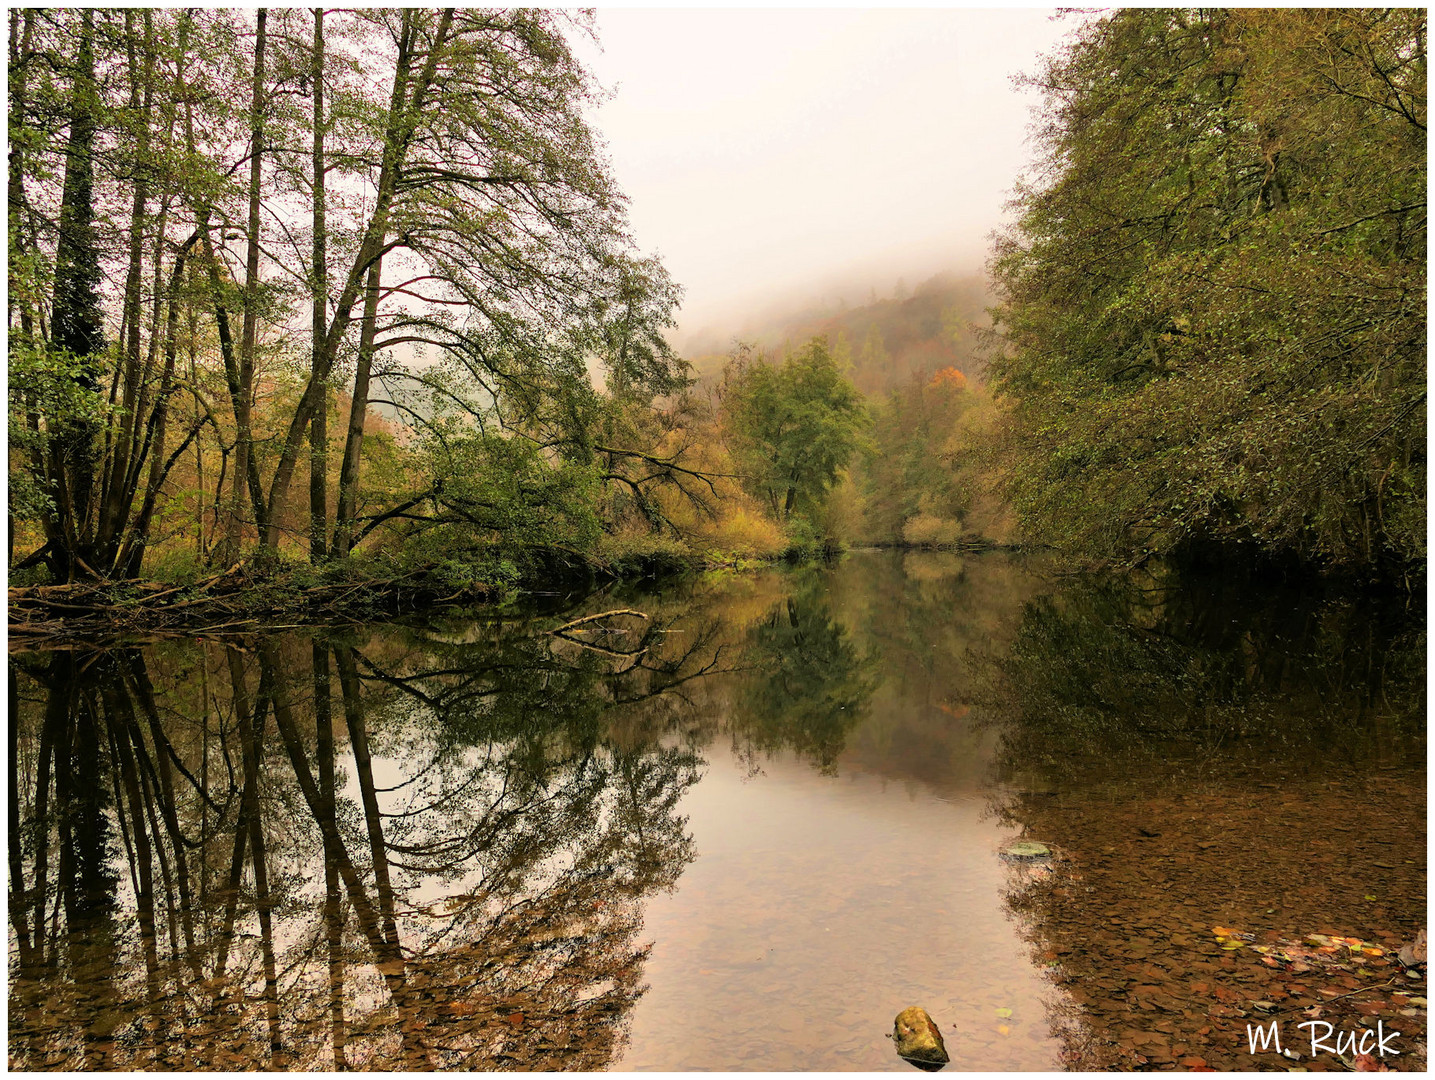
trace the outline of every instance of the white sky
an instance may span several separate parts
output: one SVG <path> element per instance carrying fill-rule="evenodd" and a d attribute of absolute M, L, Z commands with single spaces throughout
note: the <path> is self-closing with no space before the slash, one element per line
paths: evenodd
<path fill-rule="evenodd" d="M 602 9 L 596 14 L 601 53 L 582 50 L 601 83 L 617 94 L 596 113 L 619 185 L 630 195 L 634 235 L 645 252 L 657 252 L 686 291 L 681 321 L 685 333 L 727 325 L 776 302 L 836 294 L 865 298 L 869 284 L 888 296 L 899 275 L 912 285 L 940 269 L 977 270 L 1014 181 L 1032 154 L 1027 138 L 1034 95 L 1014 89 L 1011 76 L 1035 70 L 1037 58 L 1074 27 L 1073 19 L 1052 20 L 1049 9 Z"/>

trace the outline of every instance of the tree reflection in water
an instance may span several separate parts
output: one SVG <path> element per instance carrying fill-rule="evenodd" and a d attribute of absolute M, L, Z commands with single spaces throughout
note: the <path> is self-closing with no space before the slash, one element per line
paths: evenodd
<path fill-rule="evenodd" d="M 1423 615 L 1399 605 L 1263 589 L 1239 582 L 1148 582 L 1077 581 L 1029 603 L 1012 645 L 988 660 L 978 700 L 999 733 L 997 814 L 1057 851 L 1053 867 L 1014 868 L 1007 904 L 1022 921 L 1036 956 L 1075 1005 L 1050 1017 L 1070 1068 L 1160 1068 L 1198 1060 L 1219 1070 L 1287 1067 L 1286 1058 L 1247 1054 L 1244 1024 L 1275 1000 L 1286 1017 L 1326 1016 L 1340 1031 L 1373 1021 L 1376 998 L 1351 999 L 1350 987 L 1307 966 L 1294 972 L 1250 949 L 1225 950 L 1211 928 L 1233 927 L 1268 945 L 1322 931 L 1391 945 L 1412 937 L 1425 924 L 1425 629 Z M 1392 1004 L 1382 1021 L 1419 1046 L 1424 1022 Z M 1374 985 L 1396 974 L 1378 954 L 1361 980 Z M 1406 1054 L 1395 1067 L 1423 1068 L 1423 1055 Z"/>
<path fill-rule="evenodd" d="M 1162 779 L 1263 770 L 1279 761 L 1283 775 L 1325 769 L 1334 761 L 1363 763 L 1424 760 L 1424 619 L 1395 600 L 1353 599 L 1230 579 L 1177 579 L 1143 582 L 1113 578 L 1076 581 L 1027 603 L 1014 642 L 989 664 L 979 694 L 987 714 L 1003 730 L 1000 763 L 1011 776 L 1025 776 L 1041 785 L 1062 785 L 1082 771 L 1082 784 L 1106 773 L 1124 780 L 1133 768 Z"/>
<path fill-rule="evenodd" d="M 876 673 L 879 655 L 874 647 L 865 651 L 855 645 L 847 628 L 833 617 L 823 578 L 810 574 L 748 630 L 743 657 L 751 675 L 745 680 L 731 720 L 734 749 L 756 770 L 757 755 L 789 747 L 825 774 L 834 774 L 848 735 L 863 718 L 878 681 Z"/>
<path fill-rule="evenodd" d="M 13 1068 L 595 1068 L 611 1060 L 642 984 L 642 898 L 672 885 L 694 853 L 677 804 L 703 765 L 689 741 L 673 735 L 687 711 L 680 689 L 719 663 L 711 632 L 670 635 L 655 621 L 628 647 L 581 634 L 488 633 L 475 643 L 303 636 L 19 655 L 11 659 L 10 1063 Z"/>

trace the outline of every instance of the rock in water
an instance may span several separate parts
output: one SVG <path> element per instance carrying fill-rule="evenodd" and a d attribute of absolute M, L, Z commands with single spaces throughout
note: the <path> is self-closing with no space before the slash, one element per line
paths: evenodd
<path fill-rule="evenodd" d="M 1002 854 L 1012 859 L 1027 860 L 1043 858 L 1049 858 L 1051 854 L 1049 847 L 1042 843 L 1031 841 L 1019 841 L 1009 846 L 1003 850 Z M 1159 835 L 1152 832 L 1152 836 Z"/>
<path fill-rule="evenodd" d="M 903 1010 L 895 1019 L 893 1037 L 899 1056 L 919 1068 L 929 1071 L 939 1070 L 950 1061 L 941 1035 L 936 1025 L 924 1009 L 914 1006 Z"/>

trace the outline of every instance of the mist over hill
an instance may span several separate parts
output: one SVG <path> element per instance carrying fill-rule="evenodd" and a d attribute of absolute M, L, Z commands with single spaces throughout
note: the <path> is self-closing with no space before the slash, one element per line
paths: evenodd
<path fill-rule="evenodd" d="M 679 351 L 692 363 L 700 379 L 708 379 L 720 372 L 736 342 L 744 342 L 770 354 L 780 355 L 819 335 L 826 336 L 837 358 L 850 365 L 851 380 L 867 395 L 881 394 L 910 380 L 914 374 L 954 368 L 979 381 L 983 372 L 977 330 L 990 324 L 985 308 L 993 301 L 985 278 L 979 274 L 940 273 L 910 289 L 900 278 L 890 296 L 881 297 L 870 287 L 865 300 L 855 303 L 846 296 L 777 306 L 743 320 L 734 319 L 732 329 L 705 328 L 678 342 Z"/>

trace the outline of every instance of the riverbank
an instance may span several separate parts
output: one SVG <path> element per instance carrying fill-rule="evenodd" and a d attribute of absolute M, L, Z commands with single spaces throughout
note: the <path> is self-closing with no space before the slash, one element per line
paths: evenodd
<path fill-rule="evenodd" d="M 603 556 L 559 548 L 530 555 L 525 571 L 499 562 L 488 568 L 435 565 L 407 569 L 360 558 L 322 567 L 282 558 L 247 559 L 226 570 L 204 576 L 180 574 L 161 579 L 20 585 L 9 587 L 8 626 L 11 639 L 23 642 L 90 639 L 124 633 L 237 632 L 366 620 L 445 608 L 498 607 L 539 597 L 582 596 L 609 582 L 662 579 L 694 573 L 740 573 L 784 563 L 819 562 L 842 556 L 848 547 L 829 544 L 741 554 L 712 552 L 698 555 L 660 544 Z M 1013 549 L 978 536 L 953 544 L 863 543 L 850 549 L 976 552 Z"/>
<path fill-rule="evenodd" d="M 428 566 L 405 570 L 358 561 L 321 568 L 281 560 L 243 561 L 219 573 L 188 581 L 95 581 L 10 587 L 8 629 L 12 641 L 80 640 L 125 633 L 210 633 L 276 629 L 368 620 L 442 608 L 494 607 L 532 595 L 586 594 L 602 582 L 693 569 L 660 559 L 607 563 L 572 555 L 564 559 L 548 558 L 545 573 L 520 576 L 514 573 L 455 575 L 450 567 Z"/>
<path fill-rule="evenodd" d="M 357 561 L 324 568 L 279 560 L 257 563 L 246 560 L 222 572 L 188 581 L 94 581 L 9 587 L 8 630 L 12 644 L 87 640 L 119 634 L 240 632 L 370 620 L 438 609 L 496 608 L 536 598 L 580 597 L 609 582 L 669 577 L 711 570 L 737 571 L 782 561 L 784 557 L 716 559 L 681 558 L 659 550 L 606 561 L 569 552 L 549 557 L 527 574 L 506 573 L 455 575 L 450 567 L 430 566 L 404 570 Z"/>

